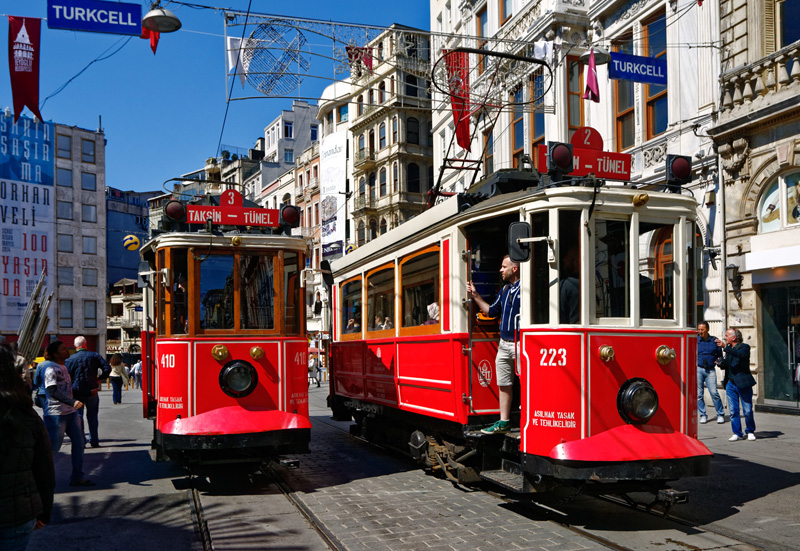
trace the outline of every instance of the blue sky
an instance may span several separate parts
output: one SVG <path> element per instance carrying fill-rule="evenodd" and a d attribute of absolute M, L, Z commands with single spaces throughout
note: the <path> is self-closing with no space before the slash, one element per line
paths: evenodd
<path fill-rule="evenodd" d="M 48 29 L 46 21 L 42 21 L 42 50 L 40 66 L 40 108 L 43 118 L 57 123 L 97 130 L 100 116 L 106 139 L 106 184 L 111 187 L 141 191 L 159 189 L 164 181 L 201 167 L 206 158 L 216 153 L 226 109 L 225 53 L 223 16 L 221 11 L 191 8 L 162 0 L 162 4 L 178 16 L 184 26 L 176 33 L 162 34 L 156 55 L 152 54 L 147 40 L 114 35 Z M 330 1 L 272 2 L 252 0 L 252 12 L 382 26 L 394 23 L 425 29 L 430 27 L 428 0 L 406 0 L 399 2 Z M 265 128 L 292 101 L 264 98 L 231 102 L 222 137 L 222 144 L 250 149 Z M 2 2 L 2 15 L 46 18 L 47 0 L 13 0 Z M 248 0 L 193 0 L 192 3 L 247 11 Z M 6 60 L 4 73 L 0 79 L 0 109 L 13 105 Z M 121 46 L 120 50 L 107 59 L 95 62 L 62 91 L 42 104 L 45 99 L 102 54 L 108 55 Z M 327 83 L 316 78 L 303 85 L 303 95 L 317 97 Z M 0 44 L 8 45 L 8 24 L 5 18 L 0 25 Z M 248 85 L 245 91 L 237 81 L 234 95 L 261 95 Z M 333 67 L 311 70 L 333 78 Z M 148 11 L 149 2 L 128 1 L 143 4 L 143 14 Z"/>

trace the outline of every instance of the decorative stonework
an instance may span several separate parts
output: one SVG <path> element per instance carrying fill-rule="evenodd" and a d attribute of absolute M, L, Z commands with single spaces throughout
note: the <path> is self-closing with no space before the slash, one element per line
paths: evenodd
<path fill-rule="evenodd" d="M 736 177 L 743 167 L 748 158 L 750 150 L 747 138 L 742 137 L 736 139 L 731 143 L 719 145 L 718 151 L 722 159 L 722 163 L 725 170 L 732 178 Z"/>
<path fill-rule="evenodd" d="M 640 0 L 633 4 L 622 14 L 621 19 L 630 19 L 634 17 L 647 6 L 650 2 L 650 0 Z"/>
<path fill-rule="evenodd" d="M 643 151 L 643 155 L 644 167 L 645 169 L 655 165 L 661 164 L 664 162 L 667 151 L 667 142 L 663 142 Z"/>

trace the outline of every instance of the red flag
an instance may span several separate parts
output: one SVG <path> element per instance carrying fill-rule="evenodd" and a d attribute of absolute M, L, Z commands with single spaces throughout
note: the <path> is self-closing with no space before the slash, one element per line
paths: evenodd
<path fill-rule="evenodd" d="M 152 31 L 142 26 L 142 33 L 139 38 L 145 39 L 149 38 L 152 52 L 155 55 L 160 36 L 160 33 L 156 31 Z"/>
<path fill-rule="evenodd" d="M 471 149 L 470 129 L 469 70 L 469 60 L 467 52 L 455 52 L 444 50 L 452 110 L 454 118 L 456 141 L 458 145 L 467 151 Z"/>
<path fill-rule="evenodd" d="M 372 48 L 351 46 L 345 46 L 346 54 L 351 67 L 359 63 L 360 62 L 364 64 L 370 74 L 373 72 L 373 63 Z"/>
<path fill-rule="evenodd" d="M 598 104 L 600 100 L 599 95 L 599 88 L 594 54 L 593 49 L 590 52 L 586 87 L 585 92 L 582 97 L 585 99 L 589 99 Z"/>
<path fill-rule="evenodd" d="M 36 18 L 8 16 L 9 22 L 9 46 L 8 50 L 10 75 L 13 99 L 14 113 L 14 122 L 16 123 L 20 116 L 22 111 L 26 106 L 39 120 L 43 120 L 38 108 L 39 98 L 39 73 L 40 29 L 41 19 Z"/>

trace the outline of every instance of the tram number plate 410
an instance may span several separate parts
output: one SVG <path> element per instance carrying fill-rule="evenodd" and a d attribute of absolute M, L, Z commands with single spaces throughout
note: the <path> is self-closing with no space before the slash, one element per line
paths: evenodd
<path fill-rule="evenodd" d="M 567 366 L 567 352 L 565 348 L 541 348 L 540 351 L 541 356 L 540 361 L 540 365 L 546 367 Z"/>
<path fill-rule="evenodd" d="M 159 361 L 159 367 L 164 368 L 175 368 L 175 354 L 162 354 Z"/>

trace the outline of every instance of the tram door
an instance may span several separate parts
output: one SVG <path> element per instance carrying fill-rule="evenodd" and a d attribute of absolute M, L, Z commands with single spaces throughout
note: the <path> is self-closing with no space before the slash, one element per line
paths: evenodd
<path fill-rule="evenodd" d="M 495 369 L 495 360 L 499 339 L 499 318 L 493 319 L 484 316 L 470 299 L 469 324 L 469 388 L 471 413 L 480 415 L 495 414 L 499 411 L 499 397 Z M 468 263 L 468 274 L 477 291 L 489 304 L 493 303 L 503 286 L 500 270 L 503 258 L 507 253 L 507 234 L 509 223 L 519 220 L 517 215 L 510 215 L 476 223 L 465 229 L 469 253 L 464 261 Z"/>

